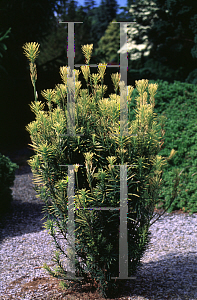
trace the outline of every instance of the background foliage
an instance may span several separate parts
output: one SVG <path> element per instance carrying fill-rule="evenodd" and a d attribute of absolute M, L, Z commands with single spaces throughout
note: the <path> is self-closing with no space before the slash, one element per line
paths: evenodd
<path fill-rule="evenodd" d="M 185 160 L 188 166 L 195 165 L 195 158 L 191 154 L 194 150 L 190 151 L 189 143 L 194 148 L 195 134 L 194 130 L 195 118 L 188 118 L 189 110 L 195 108 L 196 98 L 195 85 L 197 81 L 197 59 L 196 55 L 197 33 L 197 12 L 195 1 L 177 0 L 172 1 L 162 0 L 153 1 L 129 0 L 125 12 L 117 16 L 113 10 L 109 13 L 110 1 L 103 1 L 99 7 L 94 7 L 94 1 L 86 1 L 85 7 L 76 7 L 76 2 L 72 1 L 56 1 L 23 1 L 5 0 L 0 2 L 0 31 L 2 36 L 11 28 L 7 39 L 2 41 L 8 49 L 3 52 L 3 58 L 0 63 L 7 73 L 0 72 L 1 107 L 0 112 L 0 153 L 8 145 L 10 149 L 30 143 L 29 136 L 24 127 L 35 118 L 28 105 L 33 99 L 32 87 L 29 75 L 29 67 L 22 52 L 22 43 L 35 41 L 39 42 L 41 51 L 37 61 L 38 76 L 37 85 L 38 94 L 42 97 L 40 91 L 47 88 L 52 88 L 60 82 L 59 67 L 67 65 L 67 24 L 58 24 L 57 20 L 70 20 L 83 21 L 83 24 L 75 24 L 75 64 L 85 64 L 81 50 L 81 45 L 94 43 L 93 53 L 90 63 L 97 63 L 102 61 L 119 63 L 119 53 L 105 51 L 109 48 L 117 50 L 117 36 L 119 36 L 119 25 L 110 23 L 115 19 L 120 20 L 137 21 L 132 26 L 128 25 L 128 60 L 129 67 L 127 85 L 135 86 L 135 80 L 146 78 L 154 82 L 159 79 L 164 80 L 166 84 L 159 84 L 158 91 L 160 98 L 156 98 L 156 110 L 170 115 L 167 121 L 166 141 L 174 146 L 180 139 L 181 143 L 177 144 L 177 149 L 186 158 L 180 157 L 176 164 L 180 164 Z M 106 97 L 112 92 L 110 75 L 120 70 L 113 68 L 107 68 L 104 82 L 109 88 Z M 181 119 L 179 115 L 181 108 L 174 104 L 181 96 L 187 110 L 183 109 Z M 190 182 L 193 195 L 195 194 L 195 170 L 191 174 Z M 82 88 L 86 87 L 84 77 L 80 74 L 79 79 L 82 83 Z M 191 198 L 186 190 L 184 197 L 188 202 Z M 187 120 L 186 131 L 182 130 L 182 124 Z M 183 86 L 185 82 L 192 83 L 193 87 Z M 169 120 L 179 126 L 168 125 Z M 57 18 L 54 17 L 54 10 L 58 14 Z M 174 80 L 181 82 L 174 84 Z M 97 70 L 91 69 L 94 74 Z M 173 138 L 176 134 L 177 140 Z M 184 172 L 189 171 L 188 167 Z M 186 142 L 187 147 L 183 147 Z"/>
<path fill-rule="evenodd" d="M 56 1 L 23 1 L 9 1 L 1 1 L 0 6 L 0 28 L 1 32 L 5 32 L 8 28 L 12 28 L 9 38 L 6 42 L 7 50 L 1 65 L 7 70 L 8 74 L 7 76 L 1 76 L 0 87 L 1 93 L 0 126 L 0 145 L 16 145 L 23 142 L 28 139 L 28 135 L 25 132 L 24 128 L 29 119 L 34 117 L 29 112 L 28 104 L 32 99 L 32 88 L 28 75 L 27 63 L 22 54 L 22 45 L 27 41 L 31 41 L 35 39 L 44 39 L 49 34 L 52 27 L 51 21 L 54 17 L 53 10 L 57 9 Z"/>
<path fill-rule="evenodd" d="M 181 83 L 177 81 L 170 84 L 166 81 L 160 80 L 154 81 L 150 79 L 149 83 L 158 83 L 158 88 L 155 97 L 155 106 L 154 111 L 159 116 L 164 114 L 167 118 L 164 128 L 165 132 L 163 149 L 160 151 L 160 155 L 166 156 L 172 148 L 177 151 L 176 155 L 170 161 L 163 175 L 163 185 L 160 196 L 161 201 L 157 206 L 157 208 L 166 208 L 170 200 L 172 189 L 172 180 L 173 170 L 178 167 L 181 173 L 180 182 L 178 189 L 178 197 L 167 212 L 181 209 L 186 212 L 190 211 L 193 212 L 197 212 L 197 189 L 196 191 L 197 182 L 196 178 L 197 172 L 196 141 L 197 137 L 196 132 L 197 121 L 196 123 L 197 105 L 197 86 L 187 83 Z M 134 90 L 130 108 L 130 119 L 134 119 L 133 107 L 134 109 L 134 100 L 137 95 L 136 87 Z"/>
<path fill-rule="evenodd" d="M 132 25 L 133 26 L 128 25 L 129 29 L 130 38 L 128 43 L 130 48 L 129 72 L 137 79 L 142 76 L 149 79 L 162 79 L 172 83 L 175 79 L 182 82 L 185 81 L 192 83 L 196 83 L 191 80 L 189 81 L 192 72 L 196 69 L 197 63 L 197 9 L 195 1 L 178 0 L 170 1 L 164 0 L 144 1 L 140 0 L 130 5 L 130 12 L 134 17 L 136 24 Z"/>
<path fill-rule="evenodd" d="M 9 28 L 5 34 L 0 38 L 0 50 L 4 52 L 7 50 L 7 46 L 2 42 L 3 40 L 9 37 L 8 34 L 10 32 L 11 28 Z M 5 68 L 0 65 L 0 70 L 7 74 L 8 74 Z M 0 51 L 0 58 L 4 57 L 3 56 L 3 55 Z M 1 36 L 1 32 L 0 34 Z"/>
<path fill-rule="evenodd" d="M 52 88 L 60 81 L 59 71 L 59 67 L 67 64 L 67 27 L 62 24 L 58 24 L 53 12 L 58 13 L 58 19 L 73 21 L 83 21 L 84 23 L 75 25 L 76 38 L 75 40 L 76 58 L 75 63 L 82 63 L 81 46 L 83 44 L 90 43 L 92 39 L 95 47 L 105 31 L 110 21 L 115 17 L 116 5 L 115 1 L 103 1 L 101 7 L 91 9 L 91 4 L 84 12 L 82 7 L 76 8 L 76 1 L 60 1 L 60 6 L 56 0 L 34 1 L 26 1 L 18 0 L 17 2 L 13 0 L 7 1 L 5 0 L 0 3 L 0 28 L 1 32 L 5 32 L 10 26 L 13 29 L 7 42 L 7 52 L 1 65 L 7 70 L 8 75 L 1 78 L 0 87 L 1 91 L 0 132 L 0 150 L 5 147 L 11 148 L 31 142 L 24 128 L 33 118 L 33 114 L 29 110 L 28 104 L 33 100 L 32 95 L 32 88 L 30 79 L 28 75 L 28 65 L 22 54 L 22 45 L 26 42 L 36 41 L 40 44 L 44 54 L 40 56 L 40 62 L 38 59 L 38 70 L 40 75 L 38 79 L 38 92 L 45 88 Z M 95 58 L 97 64 L 98 58 Z M 95 44 L 95 37 L 97 40 Z"/>

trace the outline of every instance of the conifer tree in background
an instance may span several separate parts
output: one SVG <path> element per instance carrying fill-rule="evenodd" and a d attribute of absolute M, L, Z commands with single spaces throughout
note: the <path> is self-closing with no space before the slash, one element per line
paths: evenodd
<path fill-rule="evenodd" d="M 113 23 L 112 22 L 116 22 L 116 19 L 114 19 L 109 25 L 105 32 L 105 33 L 101 38 L 98 43 L 98 48 L 95 50 L 96 54 L 97 55 L 102 56 L 105 61 L 108 62 L 114 61 L 119 62 L 119 57 L 121 56 L 117 53 L 120 48 L 120 26 L 117 22 L 117 24 Z"/>
<path fill-rule="evenodd" d="M 84 8 L 82 5 L 81 9 L 83 13 L 83 18 L 79 18 L 82 20 L 83 24 L 83 31 L 81 26 L 80 28 L 79 26 L 78 30 L 81 29 L 79 32 L 80 32 L 80 41 L 82 36 L 87 39 L 87 36 L 91 40 L 95 40 L 95 35 L 92 30 L 92 25 L 95 21 L 96 9 L 97 11 L 96 2 L 93 0 L 87 0 L 83 3 L 85 4 Z M 79 56 L 80 57 L 80 61 L 84 59 L 82 58 L 81 53 L 81 45 L 83 42 L 83 40 L 82 40 L 79 47 L 79 50 L 78 55 L 80 55 L 76 57 L 75 58 L 77 61 Z M 87 30 L 89 30 L 89 33 L 87 34 Z M 81 25 L 82 27 L 82 24 Z"/>
<path fill-rule="evenodd" d="M 196 65 L 196 57 L 197 29 L 196 6 L 194 1 L 179 0 L 171 1 L 160 0 L 146 1 L 139 0 L 130 6 L 130 13 L 134 15 L 135 17 L 136 24 L 128 25 L 128 34 L 129 64 L 129 72 L 131 72 L 132 76 L 139 79 L 145 77 L 149 79 L 162 79 L 171 82 L 175 80 L 184 81 L 194 69 Z"/>
<path fill-rule="evenodd" d="M 88 11 L 94 8 L 96 4 L 94 0 L 86 0 L 84 1 L 85 7 L 85 9 L 86 7 Z"/>
<path fill-rule="evenodd" d="M 117 2 L 115 1 L 109 1 L 112 2 L 108 4 L 107 1 L 102 0 L 100 5 L 98 8 L 97 20 L 97 26 L 99 23 L 99 27 L 98 25 L 97 30 L 96 35 L 98 40 L 100 40 L 108 26 L 108 25 L 116 16 L 117 8 Z M 94 28 L 93 29 L 94 31 Z"/>
<path fill-rule="evenodd" d="M 83 7 L 83 12 L 85 12 L 85 16 L 83 18 L 83 24 L 80 25 L 82 26 L 78 26 L 76 34 L 79 32 L 81 34 L 77 36 L 76 45 L 79 40 L 79 45 L 78 49 L 77 54 L 75 57 L 75 61 L 84 62 L 84 58 L 81 52 L 81 46 L 83 42 L 82 38 L 87 40 L 87 36 L 89 41 L 95 45 L 98 45 L 99 40 L 97 36 L 97 31 L 99 27 L 97 14 L 98 16 L 98 7 L 94 7 L 95 5 L 94 1 L 85 1 L 85 7 Z M 97 63 L 97 60 L 94 54 L 92 58 L 92 63 Z M 88 29 L 88 34 L 87 32 Z"/>
<path fill-rule="evenodd" d="M 73 0 L 67 6 L 62 4 L 61 11 L 57 17 L 57 21 L 71 21 L 84 22 L 79 24 L 76 22 L 74 27 L 75 33 L 75 64 L 84 63 L 84 58 L 81 51 L 81 45 L 84 43 L 93 43 L 98 51 L 93 50 L 92 60 L 91 62 L 96 64 L 104 59 L 106 62 L 115 61 L 114 57 L 110 58 L 108 54 L 107 56 L 105 50 L 102 54 L 102 49 L 100 52 L 99 39 L 101 35 L 101 39 L 105 34 L 105 31 L 109 25 L 107 20 L 113 20 L 111 16 L 115 15 L 115 11 L 116 3 L 101 3 L 102 7 L 94 7 L 95 4 L 94 1 L 85 1 L 85 7 L 80 6 L 80 7 L 76 8 Z M 52 31 L 48 38 L 47 42 L 40 42 L 41 48 L 45 50 L 43 52 L 38 59 L 38 67 L 50 68 L 49 64 L 53 66 L 55 62 L 60 61 L 64 64 L 67 59 L 67 24 L 62 24 L 58 24 L 57 30 Z M 116 49 L 116 53 L 114 53 L 117 61 L 119 61 L 119 54 L 116 54 L 120 47 L 119 39 L 115 39 L 113 44 L 112 39 L 110 43 L 114 45 L 109 48 L 112 50 Z M 120 35 L 119 30 L 119 23 L 116 29 L 118 36 Z M 118 20 L 124 18 L 124 14 L 122 13 L 120 19 L 118 14 Z M 105 15 L 105 23 L 104 25 L 102 18 Z M 102 11 L 107 11 L 104 15 Z M 40 91 L 39 84 L 38 86 L 38 91 Z M 81 79 L 83 85 L 83 78 L 79 78 Z M 110 7 L 114 7 L 112 11 Z M 74 7 L 76 11 L 74 14 Z M 102 42 L 100 47 L 102 48 Z M 54 46 L 56 50 L 54 52 Z M 103 26 L 103 29 L 100 28 Z M 45 75 L 42 77 L 46 77 Z"/>
<path fill-rule="evenodd" d="M 116 17 L 118 8 L 118 5 L 116 0 L 105 0 L 104 3 L 106 7 L 106 9 L 105 9 L 107 13 L 107 19 L 110 20 L 114 19 Z"/>
<path fill-rule="evenodd" d="M 194 66 L 197 66 L 197 52 L 194 56 L 194 50 L 196 46 L 195 37 L 195 33 L 197 33 L 197 18 L 195 18 L 197 11 L 196 5 L 194 1 L 187 1 L 183 0 L 169 1 L 158 0 L 156 1 L 161 8 L 158 13 L 159 19 L 155 23 L 152 29 L 148 33 L 149 39 L 154 45 L 152 52 L 155 58 L 160 61 L 168 67 L 170 66 L 175 72 L 175 78 L 181 81 L 185 81 L 189 74 L 194 70 Z M 163 13 L 165 8 L 169 13 Z"/>
<path fill-rule="evenodd" d="M 96 28 L 100 27 L 98 23 L 99 21 L 97 17 L 98 13 L 97 11 L 98 9 L 97 7 L 93 7 L 95 6 L 95 2 L 93 1 L 85 1 L 85 7 L 80 7 L 78 10 L 78 16 L 76 20 L 77 21 L 84 22 L 80 24 L 75 24 L 75 63 L 84 63 L 84 58 L 81 51 L 81 46 L 84 42 L 84 41 L 93 43 L 97 45 L 98 43 L 98 39 L 96 30 L 93 25 L 96 21 Z M 98 63 L 93 58 L 92 63 Z"/>
<path fill-rule="evenodd" d="M 150 54 L 150 51 L 153 45 L 149 40 L 147 34 L 148 29 L 153 26 L 154 23 L 158 17 L 157 13 L 158 9 L 154 2 L 146 0 L 145 1 L 139 0 L 130 6 L 129 12 L 133 17 L 134 24 L 128 25 L 127 26 L 128 41 L 127 44 L 127 51 L 126 48 L 126 43 L 124 46 L 118 53 L 123 53 L 128 51 L 129 67 L 129 72 L 133 77 L 138 78 L 145 76 L 149 79 L 150 73 L 143 69 L 146 61 Z"/>
<path fill-rule="evenodd" d="M 78 18 L 77 9 L 77 1 L 73 0 L 71 0 L 69 4 L 68 5 L 67 20 L 65 21 L 73 22 L 74 19 L 75 21 L 77 16 Z"/>
<path fill-rule="evenodd" d="M 99 7 L 94 8 L 90 11 L 88 13 L 87 17 L 90 24 L 89 29 L 90 27 L 90 32 L 88 33 L 89 39 L 90 37 L 89 42 L 94 44 L 94 48 L 92 56 L 92 63 L 96 63 L 100 62 L 103 57 L 103 55 L 99 55 L 103 52 L 101 51 L 95 51 L 96 48 L 98 50 L 99 46 L 98 44 L 99 40 L 103 37 L 109 25 L 117 15 L 117 10 L 118 8 L 117 1 L 113 0 L 109 1 L 104 1 L 102 0 Z M 106 58 L 104 54 L 105 60 Z"/>
<path fill-rule="evenodd" d="M 110 62 L 115 62 L 119 64 L 120 56 L 118 52 L 120 48 L 120 27 L 119 23 L 115 24 L 113 22 L 125 21 L 132 22 L 133 20 L 132 16 L 131 14 L 127 12 L 127 8 L 125 7 L 121 7 L 124 8 L 124 13 L 121 13 L 117 15 L 117 17 L 112 20 L 109 24 L 104 34 L 101 38 L 98 43 L 98 47 L 95 50 L 95 54 L 99 56 L 103 61 Z"/>
<path fill-rule="evenodd" d="M 85 1 L 85 7 L 82 6 L 78 7 L 76 6 L 75 1 L 71 0 L 69 4 L 63 3 L 65 1 L 61 1 L 61 9 L 58 14 L 56 22 L 60 21 L 69 22 L 69 21 L 84 22 L 80 24 L 75 23 L 75 63 L 84 63 L 84 58 L 81 52 L 81 45 L 84 43 L 93 43 L 97 49 L 100 38 L 104 35 L 109 23 L 113 20 L 113 16 L 116 16 L 116 11 L 117 3 L 113 1 L 109 3 L 102 2 L 100 7 L 94 7 L 95 3 L 94 1 Z M 42 66 L 48 62 L 54 65 L 54 58 L 60 59 L 65 62 L 67 59 L 67 24 L 58 24 L 57 29 L 48 36 L 47 41 L 39 42 L 41 46 L 44 50 L 38 59 L 38 66 Z M 92 63 L 97 63 L 101 57 L 97 55 L 99 54 L 94 52 L 92 58 Z M 53 50 L 55 45 L 55 51 Z M 62 53 L 62 56 L 59 54 Z"/>
<path fill-rule="evenodd" d="M 43 50 L 43 51 L 38 60 L 38 66 L 43 68 L 46 70 L 51 70 L 53 73 L 57 67 L 59 70 L 59 64 L 64 64 L 67 59 L 67 39 L 68 33 L 67 28 L 67 24 L 62 23 L 58 23 L 58 21 L 62 22 L 81 21 L 85 15 L 80 8 L 80 11 L 77 10 L 76 1 L 70 1 L 70 3 L 65 3 L 68 1 L 61 1 L 61 9 L 59 9 L 57 16 L 53 24 L 53 29 L 45 41 L 41 41 L 40 44 Z M 76 26 L 81 24 L 75 24 Z M 75 30 L 76 32 L 76 27 Z M 76 40 L 75 43 L 76 45 Z"/>

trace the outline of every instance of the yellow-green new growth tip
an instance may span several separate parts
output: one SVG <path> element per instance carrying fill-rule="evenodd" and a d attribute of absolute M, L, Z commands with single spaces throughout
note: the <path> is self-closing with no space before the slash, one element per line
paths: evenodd
<path fill-rule="evenodd" d="M 93 44 L 90 45 L 86 44 L 88 45 L 83 45 L 82 47 L 82 51 L 85 56 L 86 60 L 86 62 L 88 65 L 91 57 L 93 46 Z"/>
<path fill-rule="evenodd" d="M 40 45 L 38 43 L 34 42 L 30 43 L 25 43 L 24 46 L 21 47 L 26 51 L 24 53 L 26 56 L 30 61 L 30 62 L 34 63 L 34 62 L 38 55 L 39 51 L 39 49 L 38 51 Z"/>
<path fill-rule="evenodd" d="M 100 63 L 98 66 L 99 75 L 102 80 L 103 80 L 104 77 L 107 64 L 108 63 Z"/>

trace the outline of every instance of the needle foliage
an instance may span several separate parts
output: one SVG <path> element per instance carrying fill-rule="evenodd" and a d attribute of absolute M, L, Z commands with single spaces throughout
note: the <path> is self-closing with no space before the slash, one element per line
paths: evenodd
<path fill-rule="evenodd" d="M 119 117 L 121 102 L 118 93 L 119 83 L 126 101 L 130 102 L 132 98 L 133 87 L 129 86 L 127 90 L 118 73 L 112 75 L 112 80 L 115 90 L 115 94 L 111 94 L 109 98 L 103 98 L 108 87 L 103 84 L 106 64 L 99 64 L 97 74 L 90 74 L 89 62 L 94 44 L 81 46 L 86 60 L 86 65 L 80 67 L 89 89 L 80 90 L 81 84 L 78 80 L 79 70 L 74 70 L 72 75 L 69 67 L 60 67 L 60 73 L 63 83 L 57 85 L 54 89 L 42 90 L 42 96 L 46 99 L 49 111 L 44 111 L 44 103 L 38 100 L 35 84 L 37 77 L 35 60 L 38 53 L 39 44 L 33 43 L 28 43 L 23 46 L 25 50 L 25 54 L 30 61 L 30 73 L 34 91 L 35 100 L 30 106 L 35 115 L 35 120 L 25 127 L 30 134 L 33 148 L 36 154 L 28 162 L 33 172 L 35 188 L 40 198 L 44 200 L 47 220 L 45 226 L 53 238 L 57 249 L 54 259 L 58 266 L 54 271 L 46 265 L 42 266 L 53 276 L 62 279 L 62 288 L 89 281 L 98 288 L 103 297 L 107 297 L 119 288 L 120 280 L 114 281 L 111 277 L 119 277 L 119 240 L 120 210 L 95 210 L 90 208 L 120 207 L 120 186 L 121 180 L 120 165 L 127 165 L 127 202 L 128 208 L 127 219 L 128 257 L 128 276 L 133 276 L 150 241 L 150 235 L 149 230 L 155 206 L 159 201 L 159 193 L 162 183 L 162 171 L 168 160 L 174 156 L 175 152 L 172 148 L 169 158 L 164 158 L 158 155 L 163 143 L 164 129 L 164 116 L 159 120 L 154 112 L 154 96 L 157 90 L 157 84 L 148 84 L 148 80 L 139 80 L 136 84 L 139 95 L 136 99 L 135 120 L 128 122 L 128 136 L 121 131 Z M 63 248 L 58 237 L 67 242 L 68 208 L 68 184 L 71 179 L 68 169 L 68 165 L 73 165 L 76 185 L 74 193 L 75 235 L 75 249 Z M 67 135 L 68 120 L 67 103 L 68 95 L 73 94 L 74 88 L 75 111 L 75 135 L 71 136 Z M 70 260 L 73 254 L 75 259 L 76 277 L 72 280 L 68 280 L 68 269 L 63 265 L 66 259 Z M 174 188 L 170 204 L 174 201 L 177 195 L 176 190 L 179 180 L 178 170 L 176 170 Z M 150 98 L 150 104 L 146 103 L 148 99 L 147 86 Z M 84 277 L 81 281 L 78 277 Z"/>

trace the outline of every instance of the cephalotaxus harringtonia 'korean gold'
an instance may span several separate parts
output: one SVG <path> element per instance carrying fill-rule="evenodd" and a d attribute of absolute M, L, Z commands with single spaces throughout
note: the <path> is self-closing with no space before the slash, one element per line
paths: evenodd
<path fill-rule="evenodd" d="M 128 132 L 126 136 L 119 133 L 120 129 L 119 113 L 125 112 L 129 117 L 131 107 L 126 103 L 126 99 L 130 103 L 134 88 L 125 86 L 124 81 L 120 82 L 120 74 L 113 74 L 111 78 L 116 89 L 116 94 L 111 94 L 108 98 L 104 98 L 104 91 L 108 87 L 103 85 L 106 63 L 98 65 L 98 74 L 90 75 L 90 65 L 81 66 L 88 88 L 80 90 L 79 71 L 74 70 L 73 76 L 68 76 L 71 71 L 69 67 L 60 67 L 60 73 L 63 83 L 56 86 L 54 90 L 43 91 L 42 95 L 46 99 L 51 110 L 49 114 L 43 110 L 44 104 L 36 99 L 31 105 L 31 109 L 36 115 L 36 120 L 25 127 L 31 136 L 32 146 L 36 155 L 28 161 L 33 173 L 38 195 L 46 204 L 45 210 L 47 215 L 52 215 L 54 220 L 48 219 L 45 226 L 58 244 L 52 231 L 55 223 L 67 241 L 66 233 L 70 230 L 68 226 L 69 216 L 74 204 L 76 209 L 74 218 L 76 239 L 74 245 L 79 258 L 83 258 L 87 266 L 86 270 L 76 263 L 76 274 L 83 277 L 88 274 L 97 281 L 102 288 L 103 295 L 107 288 L 113 289 L 117 286 L 111 281 L 118 272 L 118 228 L 120 224 L 115 211 L 96 214 L 91 210 L 95 208 L 102 210 L 122 206 L 121 191 L 128 184 L 128 190 L 122 194 L 127 193 L 128 203 L 128 211 L 125 215 L 124 219 L 134 220 L 124 229 L 128 234 L 128 252 L 129 262 L 127 269 L 132 276 L 137 269 L 138 264 L 148 244 L 148 231 L 153 214 L 155 205 L 159 202 L 159 194 L 161 186 L 161 176 L 163 165 L 176 153 L 173 149 L 169 158 L 164 158 L 158 155 L 163 142 L 162 138 L 165 132 L 163 128 L 164 120 L 160 121 L 162 136 L 158 136 L 158 126 L 156 117 L 153 112 L 154 102 L 154 95 L 157 89 L 157 85 L 149 84 L 150 105 L 146 103 L 148 94 L 145 90 L 148 84 L 148 80 L 142 80 L 136 81 L 136 86 L 139 93 L 137 100 L 136 118 L 128 122 Z M 77 122 L 76 129 L 76 136 L 69 136 L 65 134 L 67 127 L 69 109 L 65 110 L 66 94 L 74 89 L 77 105 L 76 116 Z M 36 75 L 34 62 L 38 49 L 36 42 L 25 46 L 26 54 L 31 62 L 30 68 L 32 75 L 34 90 Z M 45 263 L 43 267 L 54 277 L 60 276 L 64 280 L 68 280 L 67 271 L 62 267 L 57 251 L 55 261 L 59 266 L 54 272 Z M 73 180 L 72 175 L 76 175 L 76 188 L 72 192 L 72 196 L 75 203 L 69 204 L 69 194 L 71 190 L 68 183 Z M 89 65 L 93 44 L 82 46 L 86 61 Z M 175 199 L 180 174 L 176 171 L 176 179 L 170 205 Z M 71 168 L 64 168 L 63 167 L 75 165 L 75 174 Z M 70 285 L 80 278 L 73 278 L 69 284 Z M 52 108 L 51 101 L 56 103 L 57 107 Z M 102 225 L 102 234 L 97 234 Z M 92 94 L 88 93 L 91 86 Z M 120 95 L 117 94 L 120 85 Z M 77 136 L 80 131 L 82 136 Z M 128 106 L 128 112 L 124 109 Z M 49 206 L 49 199 L 52 205 Z M 101 85 L 97 84 L 101 80 Z"/>

